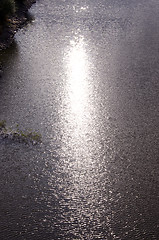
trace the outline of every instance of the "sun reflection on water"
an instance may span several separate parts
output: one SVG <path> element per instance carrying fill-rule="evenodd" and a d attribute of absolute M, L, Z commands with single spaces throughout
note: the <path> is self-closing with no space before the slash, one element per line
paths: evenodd
<path fill-rule="evenodd" d="M 70 49 L 68 55 L 68 68 L 67 72 L 68 76 L 68 92 L 70 108 L 71 112 L 78 123 L 84 118 L 85 113 L 88 101 L 89 84 L 88 82 L 89 72 L 89 68 L 88 59 L 85 46 L 84 39 L 85 38 L 81 37 L 70 41 Z"/>
<path fill-rule="evenodd" d="M 86 11 L 90 8 L 87 6 L 80 6 L 82 7 L 75 5 L 73 7 L 73 11 L 75 11 L 75 13 L 80 13 L 84 11 Z"/>

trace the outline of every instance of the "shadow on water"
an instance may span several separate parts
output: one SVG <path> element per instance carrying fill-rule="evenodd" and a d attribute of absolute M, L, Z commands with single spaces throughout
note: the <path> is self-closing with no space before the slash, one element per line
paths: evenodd
<path fill-rule="evenodd" d="M 0 51 L 0 77 L 2 77 L 3 70 L 4 70 L 7 65 L 9 65 L 8 62 L 9 64 L 12 58 L 13 62 L 17 56 L 18 52 L 18 45 L 15 39 L 15 37 L 12 43 L 9 48 L 5 49 Z M 23 25 L 23 26 L 21 27 L 26 28 L 32 24 L 35 19 L 34 15 L 32 13 L 28 12 L 25 15 L 26 19 L 27 19 Z"/>
<path fill-rule="evenodd" d="M 32 13 L 28 12 L 27 12 L 25 16 L 26 16 L 27 20 L 25 24 L 26 27 L 27 25 L 32 23 L 35 19 L 34 15 Z"/>
<path fill-rule="evenodd" d="M 8 65 L 8 64 L 11 60 L 13 58 L 15 59 L 18 53 L 18 45 L 16 41 L 14 40 L 10 47 L 4 50 L 0 51 L 0 65 L 2 68 Z"/>

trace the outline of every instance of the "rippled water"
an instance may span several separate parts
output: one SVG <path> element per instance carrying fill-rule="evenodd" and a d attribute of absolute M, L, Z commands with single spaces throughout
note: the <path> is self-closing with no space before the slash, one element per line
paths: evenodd
<path fill-rule="evenodd" d="M 0 226 L 0 239 L 55 240 L 61 239 L 68 240 L 82 239 L 123 240 L 159 240 L 159 233 L 159 141 L 159 69 L 159 4 L 157 0 L 134 1 L 76 0 L 39 0 L 32 8 L 30 12 L 34 21 L 18 32 L 13 46 L 9 49 L 0 53 L 0 61 L 3 65 L 3 75 L 0 79 L 0 120 L 6 119 L 9 126 L 15 127 L 18 123 L 21 129 L 29 128 L 40 131 L 42 135 L 42 144 L 32 146 L 7 140 L 0 140 L 0 213 L 1 217 Z"/>

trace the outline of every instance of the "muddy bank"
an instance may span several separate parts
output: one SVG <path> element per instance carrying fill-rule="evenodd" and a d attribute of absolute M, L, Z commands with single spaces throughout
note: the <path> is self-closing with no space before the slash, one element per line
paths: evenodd
<path fill-rule="evenodd" d="M 13 41 L 15 33 L 25 24 L 27 20 L 27 16 L 26 15 L 29 9 L 32 5 L 32 4 L 36 2 L 36 0 L 26 0 L 26 1 L 18 6 L 18 10 L 16 12 L 15 16 L 11 17 L 7 20 L 7 25 L 5 26 L 0 34 L 0 50 L 5 49 L 10 46 Z"/>

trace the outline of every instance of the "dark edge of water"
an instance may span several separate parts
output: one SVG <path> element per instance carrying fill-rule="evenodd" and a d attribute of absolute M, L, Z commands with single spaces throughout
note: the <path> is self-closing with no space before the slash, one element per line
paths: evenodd
<path fill-rule="evenodd" d="M 28 11 L 32 5 L 32 4 L 36 2 L 36 0 L 27 0 L 27 1 L 19 6 L 19 8 L 17 12 L 16 11 L 16 16 L 11 17 L 11 22 L 12 22 L 10 26 L 6 26 L 3 31 L 1 35 L 0 36 L 0 50 L 3 50 L 9 47 L 12 43 L 14 39 L 14 36 L 19 29 L 22 28 L 25 23 L 26 23 L 27 19 L 26 15 Z"/>

